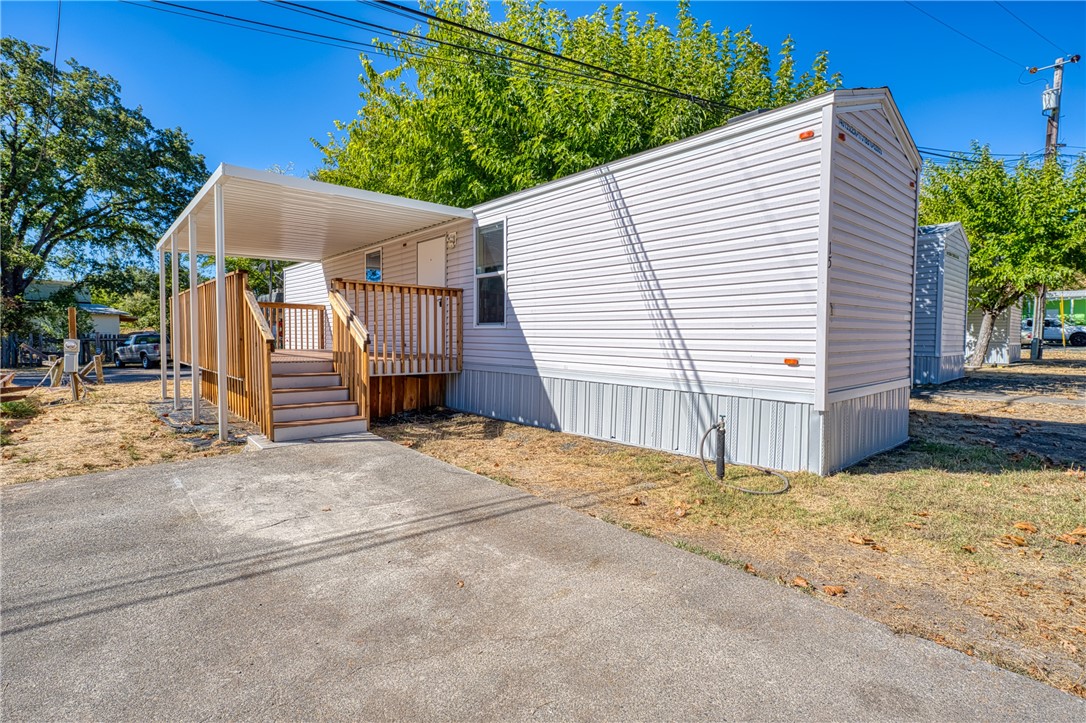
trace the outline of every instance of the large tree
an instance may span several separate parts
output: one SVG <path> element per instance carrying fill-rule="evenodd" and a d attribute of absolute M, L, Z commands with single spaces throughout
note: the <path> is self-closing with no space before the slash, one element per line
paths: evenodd
<path fill-rule="evenodd" d="M 0 285 L 4 302 L 4 332 L 15 330 L 26 316 L 22 296 L 29 285 L 53 268 L 76 280 L 108 268 L 151 259 L 154 241 L 192 196 L 207 175 L 203 157 L 193 153 L 190 139 L 179 129 L 156 129 L 140 109 L 123 106 L 118 82 L 70 59 L 63 70 L 42 57 L 47 49 L 10 37 L 0 39 L 0 170 L 4 176 L 0 199 Z"/>
<path fill-rule="evenodd" d="M 971 154 L 953 157 L 945 166 L 926 164 L 920 195 L 920 219 L 922 224 L 961 221 L 971 244 L 969 306 L 984 313 L 970 367 L 981 365 L 987 353 L 995 320 L 1024 295 L 1043 287 L 1057 288 L 1086 273 L 1086 154 L 1081 154 L 1068 164 L 1053 158 L 1046 162 L 1032 162 L 1024 156 L 1009 172 L 1004 163 L 993 158 L 988 148 L 974 144 Z"/>
<path fill-rule="evenodd" d="M 504 20 L 495 22 L 483 0 L 422 0 L 422 10 L 520 45 L 430 21 L 424 39 L 407 37 L 383 48 L 398 64 L 383 73 L 364 55 L 360 117 L 348 124 L 337 123 L 337 131 L 322 148 L 325 166 L 316 173 L 322 180 L 431 201 L 466 206 L 532 186 L 715 127 L 742 111 L 775 107 L 838 87 L 841 78 L 829 74 L 827 53 L 818 53 L 810 69 L 797 78 L 791 38 L 784 40 L 775 71 L 767 47 L 755 41 L 750 30 L 714 32 L 708 23 L 698 24 L 685 1 L 679 4 L 676 30 L 618 6 L 575 19 L 536 0 L 504 0 Z M 539 48 L 653 84 L 654 88 L 532 50 Z M 658 91 L 669 88 L 699 99 L 679 98 Z"/>

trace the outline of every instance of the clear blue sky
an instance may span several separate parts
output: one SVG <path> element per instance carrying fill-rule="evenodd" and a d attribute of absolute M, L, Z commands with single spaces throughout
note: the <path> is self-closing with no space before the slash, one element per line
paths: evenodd
<path fill-rule="evenodd" d="M 693 2 L 696 18 L 712 22 L 714 29 L 752 27 L 756 39 L 775 50 L 788 33 L 795 39 L 798 65 L 805 67 L 820 48 L 830 50 L 831 68 L 843 74 L 846 87 L 890 86 L 918 145 L 943 149 L 966 149 L 973 138 L 990 145 L 995 153 L 1031 153 L 1044 148 L 1044 126 L 1039 95 L 1053 72 L 1022 74 L 1024 65 L 1049 66 L 1060 55 L 1086 52 L 1086 2 L 1003 2 L 1006 9 L 993 2 L 916 2 L 920 11 L 904 2 Z M 351 121 L 358 109 L 358 51 L 318 45 L 221 26 L 120 3 L 63 1 L 58 48 L 62 59 L 73 58 L 120 81 L 126 105 L 140 105 L 156 126 L 180 126 L 190 135 L 211 169 L 221 161 L 257 168 L 294 163 L 296 175 L 320 166 L 320 154 L 309 141 L 333 131 L 333 119 Z M 52 48 L 57 27 L 57 2 L 5 0 L 0 4 L 2 33 Z M 1086 149 L 1086 61 L 1065 68 L 1061 140 L 1072 154 Z M 199 3 L 199 7 L 369 42 L 374 33 L 321 22 L 255 2 Z M 409 22 L 355 2 L 319 3 L 342 14 L 406 28 Z M 674 25 L 674 2 L 625 2 L 626 9 L 656 13 L 662 23 Z M 589 14 L 597 2 L 552 2 L 573 15 Z M 923 13 L 927 12 L 984 45 L 984 49 Z M 195 0 L 174 0 L 196 6 Z"/>

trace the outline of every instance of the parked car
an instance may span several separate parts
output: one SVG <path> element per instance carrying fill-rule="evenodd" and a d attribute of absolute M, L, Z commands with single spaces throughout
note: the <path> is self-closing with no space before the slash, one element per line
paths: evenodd
<path fill-rule="evenodd" d="M 122 368 L 127 364 L 139 364 L 146 369 L 161 364 L 161 348 L 160 335 L 156 333 L 138 333 L 132 335 L 121 345 L 116 348 L 113 359 L 114 365 L 118 368 Z"/>
<path fill-rule="evenodd" d="M 1027 325 L 1026 321 L 1024 319 L 1021 326 L 1021 346 L 1027 346 L 1031 345 L 1033 338 L 1033 334 L 1031 328 L 1032 324 Z"/>
<path fill-rule="evenodd" d="M 1063 323 L 1057 318 L 1045 318 L 1043 328 L 1043 341 L 1061 343 L 1066 339 L 1067 344 L 1074 346 L 1086 346 L 1086 326 Z M 1030 332 L 1032 341 L 1033 319 L 1026 319 L 1022 321 L 1023 342 L 1025 338 L 1025 333 Z"/>

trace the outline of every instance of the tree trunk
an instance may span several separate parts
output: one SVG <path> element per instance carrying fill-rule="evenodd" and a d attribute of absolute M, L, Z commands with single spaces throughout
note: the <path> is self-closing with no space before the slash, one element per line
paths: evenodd
<path fill-rule="evenodd" d="M 989 348 L 993 333 L 994 326 L 994 322 L 998 316 L 998 314 L 989 310 L 984 310 L 980 328 L 975 349 L 967 364 L 971 368 L 978 368 L 983 365 Z"/>

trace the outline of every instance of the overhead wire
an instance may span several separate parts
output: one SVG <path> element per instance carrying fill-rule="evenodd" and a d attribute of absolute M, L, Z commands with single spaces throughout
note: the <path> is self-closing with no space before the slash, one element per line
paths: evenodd
<path fill-rule="evenodd" d="M 367 49 L 385 53 L 387 49 L 375 44 L 318 33 L 314 33 L 296 28 L 258 21 L 229 14 L 195 8 L 159 0 L 150 0 L 150 4 L 126 0 L 119 0 L 121 3 L 178 16 L 283 38 L 354 51 Z M 584 83 L 561 81 L 556 79 L 518 75 L 510 72 L 491 70 L 492 74 L 502 77 L 522 79 L 535 84 L 587 89 L 598 87 Z M 412 57 L 426 58 L 440 65 L 453 65 L 471 68 L 471 63 L 450 58 L 438 58 L 418 52 L 396 49 L 395 53 Z M 640 93 L 640 88 L 613 88 L 616 93 Z"/>
<path fill-rule="evenodd" d="M 50 115 L 52 111 L 55 98 L 55 82 L 56 82 L 59 45 L 59 38 L 61 23 L 62 0 L 57 0 L 56 28 L 53 49 L 52 69 L 51 69 L 47 103 L 42 113 L 43 117 L 41 133 L 42 138 L 38 156 L 34 168 L 29 175 L 33 176 L 37 171 L 46 153 L 46 142 L 49 131 Z"/>
<path fill-rule="evenodd" d="M 284 0 L 269 1 L 261 0 L 265 3 L 313 17 L 319 17 L 341 25 L 360 27 L 389 35 L 413 38 L 419 42 L 450 47 L 468 53 L 490 57 L 509 63 L 514 63 L 545 71 L 582 79 L 586 79 L 620 88 L 637 90 L 642 92 L 695 102 L 700 105 L 713 105 L 737 111 L 743 110 L 721 103 L 705 99 L 662 86 L 654 87 L 635 86 L 614 80 L 589 75 L 485 49 L 472 47 L 449 41 L 432 38 L 409 31 L 389 27 L 326 10 Z M 602 72 L 610 72 L 605 69 L 590 66 Z M 633 78 L 634 82 L 645 83 Z M 394 7 L 407 10 L 398 5 Z"/>
<path fill-rule="evenodd" d="M 582 67 L 597 72 L 605 73 L 614 77 L 633 82 L 661 91 L 678 94 L 691 101 L 720 107 L 737 112 L 747 112 L 751 110 L 705 98 L 671 88 L 624 73 L 566 56 L 551 50 L 501 36 L 497 34 L 424 11 L 402 6 L 389 0 L 357 0 L 358 2 L 374 7 L 389 10 L 402 16 L 411 15 L 484 37 Z"/>
<path fill-rule="evenodd" d="M 1020 68 L 1028 67 L 1028 65 L 1021 63 L 998 51 L 976 39 L 959 30 L 953 26 L 928 12 L 909 0 L 905 0 L 905 4 L 909 6 L 978 46 L 1011 63 Z"/>
<path fill-rule="evenodd" d="M 1063 54 L 1068 54 L 1066 50 L 1062 48 L 1055 43 L 1013 12 L 1001 2 L 995 0 L 995 4 L 1016 20 L 1043 40 Z"/>

